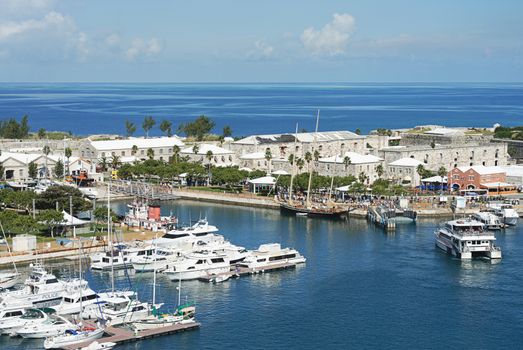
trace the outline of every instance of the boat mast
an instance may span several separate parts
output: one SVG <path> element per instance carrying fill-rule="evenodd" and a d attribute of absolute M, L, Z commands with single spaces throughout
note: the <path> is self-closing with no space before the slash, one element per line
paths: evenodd
<path fill-rule="evenodd" d="M 292 151 L 293 156 L 293 160 L 291 172 L 290 186 L 289 191 L 289 202 L 292 206 L 293 201 L 292 198 L 294 177 L 296 176 L 296 151 L 297 143 L 298 125 L 298 121 L 296 124 L 295 139 L 293 153 Z"/>
<path fill-rule="evenodd" d="M 306 201 L 307 205 L 307 209 L 311 208 L 310 198 L 310 194 L 312 177 L 312 172 L 310 168 L 309 170 L 309 176 L 307 194 Z M 313 141 L 313 145 L 312 152 L 314 155 L 314 152 L 316 148 L 317 137 L 319 122 L 320 111 L 318 108 L 317 115 L 316 126 Z"/>
<path fill-rule="evenodd" d="M 82 311 L 82 297 L 83 299 L 82 290 L 82 253 L 81 248 L 82 250 L 82 244 L 81 239 L 78 239 L 79 247 L 79 278 L 80 298 L 80 315 Z M 73 227 L 73 230 L 75 230 L 75 227 Z"/>
<path fill-rule="evenodd" d="M 9 243 L 8 242 L 5 233 L 2 223 L 0 221 L 0 228 L 1 228 L 4 240 L 5 240 L 9 255 L 13 264 L 15 271 L 18 275 L 18 272 L 16 264 L 12 256 L 12 254 Z"/>
<path fill-rule="evenodd" d="M 107 201 L 107 222 L 108 228 L 107 226 L 108 236 L 108 244 L 110 244 L 111 262 L 111 290 L 114 295 L 115 288 L 114 283 L 114 256 L 113 245 L 111 239 L 112 239 L 111 232 L 111 226 L 110 205 L 110 195 L 111 185 L 111 181 L 110 179 L 108 184 Z"/>
<path fill-rule="evenodd" d="M 179 277 L 178 294 L 178 308 L 181 304 L 181 272 L 179 272 Z"/>
<path fill-rule="evenodd" d="M 156 270 L 157 248 L 157 244 L 158 234 L 156 231 L 155 238 L 155 248 L 154 252 L 153 269 L 153 285 L 152 304 L 153 308 L 155 307 L 156 293 Z"/>

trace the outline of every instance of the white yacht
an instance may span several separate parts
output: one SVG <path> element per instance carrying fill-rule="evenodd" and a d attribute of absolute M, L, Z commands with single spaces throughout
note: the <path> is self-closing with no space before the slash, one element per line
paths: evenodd
<path fill-rule="evenodd" d="M 86 285 L 78 286 L 80 285 L 68 285 L 60 303 L 53 308 L 58 315 L 67 315 L 76 314 L 80 313 L 82 308 L 86 307 L 88 305 L 93 304 L 99 300 L 98 294 Z"/>
<path fill-rule="evenodd" d="M 244 260 L 251 252 L 243 247 L 234 245 L 228 241 L 222 241 L 218 242 L 211 242 L 207 244 L 202 244 L 198 245 L 199 250 L 196 251 L 204 253 L 207 252 L 211 252 L 215 254 L 226 256 L 228 259 L 230 264 L 233 265 Z"/>
<path fill-rule="evenodd" d="M 460 219 L 446 222 L 443 227 L 435 232 L 436 240 L 436 246 L 441 249 L 461 259 L 470 259 L 474 257 L 485 256 L 494 259 L 501 259 L 501 249 L 494 244 L 495 240 L 494 233 L 484 229 L 484 224 L 478 221 L 469 219 Z"/>
<path fill-rule="evenodd" d="M 486 212 L 482 211 L 481 212 L 475 213 L 472 216 L 473 219 L 478 221 L 484 224 L 486 229 L 491 230 L 499 230 L 503 227 L 500 221 L 498 216 L 490 212 Z"/>
<path fill-rule="evenodd" d="M 29 303 L 28 304 L 6 308 L 0 311 L 0 326 L 4 323 L 9 321 L 15 319 L 22 317 L 31 307 L 32 309 L 32 305 L 33 304 Z"/>
<path fill-rule="evenodd" d="M 503 224 L 513 226 L 517 225 L 519 217 L 519 215 L 515 209 L 513 209 L 512 205 L 508 204 L 500 203 L 493 203 L 488 206 L 494 211 L 494 214 L 498 216 Z"/>
<path fill-rule="evenodd" d="M 298 264 L 306 262 L 306 258 L 302 256 L 299 252 L 291 248 L 284 248 L 282 249 L 279 243 L 260 244 L 259 248 L 253 251 L 241 262 L 236 266 L 263 271 L 264 268 L 276 267 L 283 264 Z"/>
<path fill-rule="evenodd" d="M 70 345 L 74 345 L 98 339 L 102 337 L 104 333 L 104 329 L 99 327 L 83 327 L 79 330 L 73 329 L 69 329 L 63 334 L 57 336 L 45 338 L 47 339 L 44 342 L 44 348 L 46 349 L 63 348 Z"/>
<path fill-rule="evenodd" d="M 125 296 L 116 296 L 107 298 L 85 307 L 81 314 L 82 319 L 99 319 L 106 320 L 108 325 L 115 326 L 143 319 L 148 317 L 152 310 L 152 306 L 147 303 L 138 301 L 134 297 L 130 298 Z"/>
<path fill-rule="evenodd" d="M 119 251 L 115 250 L 106 253 L 99 262 L 95 262 L 91 264 L 91 269 L 96 270 L 104 271 L 114 269 L 120 269 L 132 266 L 133 259 L 139 258 L 145 256 L 149 256 L 153 254 L 154 250 L 152 246 L 146 246 L 144 247 L 129 247 Z"/>
<path fill-rule="evenodd" d="M 156 252 L 149 256 L 144 256 L 138 257 L 133 260 L 132 266 L 136 272 L 152 272 L 155 270 L 159 272 L 163 271 L 168 268 L 170 264 L 182 258 L 184 256 L 180 250 L 168 248 L 159 248 Z"/>
<path fill-rule="evenodd" d="M 18 318 L 12 318 L 1 323 L 0 326 L 0 334 L 14 334 L 23 327 L 28 326 L 35 326 L 39 325 L 43 323 L 48 320 L 48 315 L 43 311 L 39 309 L 29 309 L 24 315 Z"/>
<path fill-rule="evenodd" d="M 40 265 L 35 265 L 29 277 L 25 282 L 25 286 L 22 290 L 7 291 L 0 294 L 0 310 L 6 307 L 15 305 L 31 303 L 35 307 L 47 307 L 57 305 L 61 301 L 67 282 L 59 280 L 53 275 L 49 273 Z"/>
<path fill-rule="evenodd" d="M 152 243 L 160 247 L 170 247 L 184 249 L 192 248 L 195 242 L 201 241 L 204 242 L 210 242 L 224 237 L 214 234 L 218 232 L 218 227 L 209 224 L 206 219 L 203 219 L 191 226 L 180 227 L 173 230 L 169 231 L 163 236 L 152 241 Z"/>
<path fill-rule="evenodd" d="M 209 253 L 190 253 L 183 259 L 172 264 L 165 272 L 172 281 L 197 279 L 201 277 L 205 277 L 209 275 L 224 273 L 230 271 L 230 265 L 229 260 L 226 256 Z"/>
<path fill-rule="evenodd" d="M 9 289 L 13 287 L 20 282 L 21 282 L 21 277 L 20 273 L 16 272 L 3 272 L 5 273 L 0 273 L 0 290 L 5 289 Z"/>
<path fill-rule="evenodd" d="M 26 325 L 16 331 L 16 335 L 20 336 L 24 338 L 29 338 L 33 339 L 38 338 L 44 338 L 56 336 L 65 333 L 69 329 L 80 328 L 75 325 L 63 317 L 59 316 L 50 316 L 47 320 L 42 323 L 38 324 Z"/>

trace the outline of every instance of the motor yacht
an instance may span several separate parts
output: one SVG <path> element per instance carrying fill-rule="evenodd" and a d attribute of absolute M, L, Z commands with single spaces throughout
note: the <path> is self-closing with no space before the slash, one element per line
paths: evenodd
<path fill-rule="evenodd" d="M 26 325 L 16 331 L 16 335 L 20 336 L 24 338 L 29 338 L 33 339 L 38 338 L 44 338 L 56 336 L 65 333 L 69 329 L 73 329 L 80 328 L 63 317 L 59 316 L 50 316 L 47 320 L 42 323 L 36 324 Z"/>
<path fill-rule="evenodd" d="M 16 272 L 6 272 L 4 273 L 0 273 L 0 290 L 5 289 L 9 289 L 13 287 L 17 284 L 21 282 L 21 277 L 20 273 Z"/>
<path fill-rule="evenodd" d="M 149 316 L 153 308 L 150 304 L 125 296 L 120 295 L 101 300 L 85 307 L 81 314 L 82 319 L 99 319 L 106 320 L 108 325 L 114 326 L 132 322 L 146 318 Z"/>
<path fill-rule="evenodd" d="M 258 249 L 254 250 L 241 262 L 237 264 L 237 266 L 251 269 L 262 270 L 265 268 L 275 267 L 284 264 L 298 264 L 306 262 L 306 258 L 302 256 L 299 252 L 291 248 L 283 248 L 282 250 L 280 243 L 261 244 Z"/>
<path fill-rule="evenodd" d="M 483 211 L 476 213 L 475 212 L 472 216 L 473 219 L 478 221 L 484 224 L 486 229 L 491 230 L 500 230 L 502 226 L 502 225 L 498 216 L 490 212 L 486 212 Z"/>
<path fill-rule="evenodd" d="M 214 274 L 224 273 L 230 271 L 230 266 L 229 259 L 224 255 L 220 255 L 212 253 L 204 253 L 199 252 L 188 254 L 181 260 L 172 264 L 165 272 L 172 281 L 197 279 L 203 277 Z"/>
<path fill-rule="evenodd" d="M 516 226 L 518 222 L 519 215 L 515 209 L 513 209 L 512 205 L 508 204 L 500 203 L 495 203 L 488 206 L 493 210 L 494 214 L 498 216 L 503 224 L 511 226 Z"/>
<path fill-rule="evenodd" d="M 183 257 L 182 251 L 176 249 L 166 248 L 158 248 L 156 252 L 149 256 L 144 256 L 138 257 L 133 260 L 132 266 L 136 272 L 151 272 L 155 271 L 159 272 L 163 271 L 168 268 L 170 264 L 178 260 Z"/>
<path fill-rule="evenodd" d="M 218 227 L 209 224 L 206 219 L 202 219 L 191 226 L 187 226 L 179 227 L 167 232 L 166 234 L 159 238 L 153 240 L 152 244 L 161 247 L 169 247 L 181 249 L 183 250 L 192 248 L 192 247 L 197 241 L 206 242 L 214 241 L 224 237 L 214 234 L 218 232 Z"/>
<path fill-rule="evenodd" d="M 82 308 L 88 305 L 93 304 L 100 299 L 96 292 L 94 291 L 86 285 L 78 286 L 80 285 L 68 285 L 60 303 L 53 307 L 58 315 L 66 315 L 77 314 L 81 312 Z"/>
<path fill-rule="evenodd" d="M 14 334 L 23 327 L 30 326 L 37 326 L 43 323 L 48 320 L 48 316 L 43 310 L 39 309 L 29 309 L 25 314 L 18 318 L 12 318 L 1 323 L 0 326 L 0 334 Z"/>
<path fill-rule="evenodd" d="M 149 256 L 153 254 L 154 250 L 152 246 L 148 245 L 141 247 L 128 247 L 124 249 L 120 250 L 114 250 L 106 253 L 104 257 L 102 257 L 100 261 L 91 264 L 91 269 L 95 270 L 104 271 L 115 269 L 120 269 L 132 266 L 133 259 L 140 258 L 144 256 Z"/>
<path fill-rule="evenodd" d="M 494 233 L 484 229 L 484 223 L 470 219 L 460 219 L 446 222 L 443 227 L 435 232 L 436 240 L 436 246 L 441 249 L 461 259 L 470 259 L 474 257 L 488 257 L 492 259 L 501 259 L 501 249 L 494 244 L 495 240 Z"/>

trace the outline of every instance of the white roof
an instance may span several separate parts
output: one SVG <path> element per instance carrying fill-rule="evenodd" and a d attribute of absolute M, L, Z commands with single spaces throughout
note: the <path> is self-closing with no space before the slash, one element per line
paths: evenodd
<path fill-rule="evenodd" d="M 425 134 L 442 135 L 462 134 L 464 133 L 460 130 L 448 128 L 435 128 L 437 129 L 430 130 L 425 132 Z"/>
<path fill-rule="evenodd" d="M 298 133 L 297 138 L 298 142 L 309 143 L 313 143 L 315 134 L 317 142 L 324 142 L 328 141 L 360 139 L 365 137 L 349 131 L 327 131 L 325 132 L 320 132 L 316 133 L 312 132 L 306 133 Z M 238 144 L 245 144 L 250 145 L 268 143 L 276 143 L 295 142 L 295 134 L 287 133 L 285 134 L 276 134 L 256 135 L 252 135 L 234 142 Z"/>
<path fill-rule="evenodd" d="M 523 176 L 523 166 L 507 166 L 503 167 L 499 167 L 505 171 L 507 176 Z"/>
<path fill-rule="evenodd" d="M 491 188 L 504 187 L 515 187 L 515 185 L 509 183 L 503 182 L 493 182 L 489 183 L 481 183 L 480 185 L 483 187 Z"/>
<path fill-rule="evenodd" d="M 351 161 L 351 165 L 352 164 L 377 163 L 383 160 L 382 158 L 372 155 L 363 155 L 358 153 L 352 152 L 347 152 L 342 156 L 337 155 L 335 156 L 322 158 L 318 160 L 324 163 L 343 163 L 345 157 L 349 157 Z"/>
<path fill-rule="evenodd" d="M 250 153 L 241 155 L 239 158 L 243 160 L 252 160 L 265 159 L 265 153 L 263 152 L 253 152 L 255 153 Z"/>
<path fill-rule="evenodd" d="M 206 155 L 208 151 L 212 151 L 213 155 L 230 154 L 233 154 L 234 152 L 212 144 L 198 144 L 198 155 Z M 188 147 L 183 149 L 179 152 L 182 154 L 194 154 L 193 147 Z"/>
<path fill-rule="evenodd" d="M 345 185 L 347 186 L 344 186 L 336 188 L 337 191 L 345 192 L 349 191 L 350 187 L 350 185 Z"/>
<path fill-rule="evenodd" d="M 394 166 L 399 166 L 412 167 L 417 166 L 424 163 L 420 161 L 413 158 L 403 158 L 399 159 L 388 164 Z"/>
<path fill-rule="evenodd" d="M 250 180 L 247 182 L 254 184 L 259 184 L 274 185 L 276 182 L 276 178 L 272 176 L 264 176 L 266 177 L 262 177 Z"/>
<path fill-rule="evenodd" d="M 132 138 L 117 140 L 91 141 L 91 146 L 100 151 L 123 150 L 127 149 L 131 149 L 135 145 L 140 149 L 151 148 L 168 147 L 172 147 L 176 145 L 180 147 L 185 145 L 184 144 L 179 137 L 174 136 L 174 137 L 143 138 Z"/>
<path fill-rule="evenodd" d="M 447 178 L 445 175 L 444 177 L 438 176 L 434 176 L 426 178 L 420 180 L 423 182 L 438 183 L 445 183 L 447 182 Z"/>
<path fill-rule="evenodd" d="M 40 157 L 45 156 L 41 153 L 33 153 L 25 154 L 27 153 L 7 152 L 3 152 L 0 156 L 0 162 L 3 162 L 8 159 L 11 158 L 22 163 L 27 164 L 33 161 L 34 161 Z"/>
<path fill-rule="evenodd" d="M 457 168 L 461 171 L 465 172 L 471 169 L 481 175 L 494 174 L 504 173 L 505 171 L 501 168 L 497 166 L 486 166 L 478 165 L 476 166 L 462 166 Z"/>
<path fill-rule="evenodd" d="M 239 168 L 239 170 L 250 172 L 254 171 L 250 168 L 246 167 L 241 167 L 243 168 Z"/>
<path fill-rule="evenodd" d="M 273 171 L 272 174 L 275 175 L 289 175 L 291 174 L 284 170 L 275 170 L 277 171 Z"/>

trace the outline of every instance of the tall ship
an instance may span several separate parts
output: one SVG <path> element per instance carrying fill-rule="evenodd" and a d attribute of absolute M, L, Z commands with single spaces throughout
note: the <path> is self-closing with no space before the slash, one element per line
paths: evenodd
<path fill-rule="evenodd" d="M 501 249 L 494 244 L 496 239 L 493 232 L 485 230 L 485 225 L 481 222 L 470 219 L 460 219 L 446 222 L 440 229 L 435 232 L 436 240 L 436 246 L 441 249 L 454 256 L 461 259 L 471 259 L 477 257 L 487 257 L 491 259 L 502 259 Z"/>

